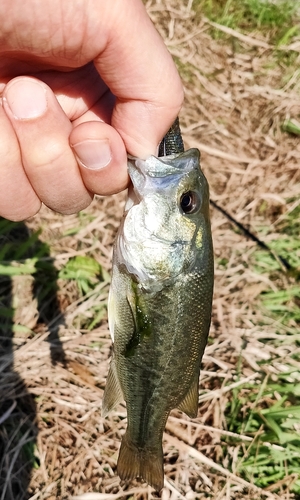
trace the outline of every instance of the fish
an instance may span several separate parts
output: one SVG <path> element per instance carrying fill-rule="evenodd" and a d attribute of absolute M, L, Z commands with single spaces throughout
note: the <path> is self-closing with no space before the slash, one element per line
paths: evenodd
<path fill-rule="evenodd" d="M 162 442 L 164 430 L 170 411 L 176 408 L 184 412 L 191 418 L 197 417 L 200 367 L 210 327 L 214 276 L 212 239 L 209 212 L 209 186 L 200 166 L 200 152 L 195 148 L 184 151 L 178 120 L 160 145 L 160 156 L 150 156 L 144 160 L 132 157 L 128 159 L 128 170 L 132 182 L 120 227 L 114 244 L 111 287 L 109 292 L 108 307 L 109 326 L 113 342 L 113 352 L 102 404 L 103 418 L 122 401 L 126 401 L 127 415 L 127 429 L 122 438 L 117 465 L 117 472 L 120 478 L 126 481 L 138 478 L 145 481 L 157 491 L 162 490 L 164 483 L 163 452 Z"/>

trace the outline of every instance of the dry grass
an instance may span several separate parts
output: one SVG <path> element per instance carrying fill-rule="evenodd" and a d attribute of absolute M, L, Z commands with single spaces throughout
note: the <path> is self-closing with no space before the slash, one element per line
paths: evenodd
<path fill-rule="evenodd" d="M 150 488 L 137 482 L 130 486 L 122 485 L 115 473 L 118 450 L 126 419 L 126 411 L 122 406 L 105 420 L 101 419 L 101 404 L 111 345 L 106 320 L 105 307 L 109 283 L 106 273 L 104 279 L 86 297 L 81 297 L 74 281 L 57 280 L 56 299 L 43 306 L 31 278 L 22 276 L 6 282 L 7 305 L 14 303 L 15 319 L 8 318 L 3 331 L 0 372 L 0 500 L 46 500 L 63 499 L 93 500 L 127 498 L 138 500 L 155 498 Z M 234 32 L 229 40 L 214 40 L 210 34 L 210 24 L 192 12 L 191 3 L 172 0 L 152 0 L 147 3 L 148 10 L 179 66 L 186 88 L 186 100 L 181 119 L 186 147 L 198 147 L 202 152 L 202 165 L 210 183 L 212 198 L 254 232 L 267 227 L 267 242 L 279 236 L 278 224 L 284 214 L 291 210 L 299 194 L 300 140 L 280 131 L 283 121 L 300 115 L 299 72 L 291 72 L 276 59 L 274 53 L 257 34 L 241 40 Z M 281 373 L 294 346 L 272 347 L 272 339 L 286 333 L 284 327 L 274 323 L 259 306 L 259 293 L 279 285 L 263 274 L 255 273 L 250 265 L 256 244 L 236 232 L 224 216 L 212 210 L 212 225 L 216 259 L 215 293 L 210 342 L 203 360 L 199 416 L 192 421 L 178 411 L 171 412 L 164 439 L 166 483 L 162 495 L 163 500 L 183 498 L 188 500 L 210 498 L 217 500 L 266 498 L 287 500 L 294 498 L 287 486 L 291 478 L 273 488 L 261 490 L 240 477 L 237 470 L 238 450 L 253 439 L 247 435 L 238 435 L 239 446 L 229 446 L 225 455 L 223 437 L 235 435 L 227 430 L 224 414 L 234 388 L 246 382 L 255 384 L 260 370 L 272 377 Z M 108 199 L 96 199 L 88 210 L 79 216 L 61 217 L 45 209 L 27 225 L 29 229 L 43 228 L 39 239 L 49 245 L 49 263 L 58 270 L 74 255 L 94 256 L 106 271 L 110 272 L 112 243 L 122 212 L 124 196 L 119 195 Z M 90 331 L 88 325 L 102 303 L 103 319 Z M 276 347 L 276 363 L 260 366 L 260 362 L 271 360 Z M 295 44 L 299 59 L 300 41 Z M 27 326 L 19 330 L 13 324 Z M 226 269 L 220 262 L 226 258 Z M 269 345 L 261 340 L 270 339 Z"/>

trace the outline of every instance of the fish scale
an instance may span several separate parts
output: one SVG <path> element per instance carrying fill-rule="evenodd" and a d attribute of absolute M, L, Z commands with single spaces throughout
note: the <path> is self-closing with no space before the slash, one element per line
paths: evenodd
<path fill-rule="evenodd" d="M 114 246 L 113 269 L 109 300 L 109 325 L 114 342 L 112 358 L 104 395 L 102 410 L 104 416 L 124 399 L 127 407 L 127 428 L 122 440 L 117 467 L 118 474 L 124 481 L 138 477 L 146 481 L 158 491 L 162 488 L 164 483 L 162 437 L 168 415 L 172 409 L 179 408 L 191 417 L 197 416 L 199 375 L 201 361 L 209 330 L 213 287 L 213 254 L 209 214 L 209 195 L 207 182 L 200 167 L 200 156 L 198 150 L 194 149 L 184 152 L 178 121 L 173 125 L 160 150 L 165 155 L 157 158 L 152 156 L 145 160 L 129 158 L 129 173 L 133 184 Z"/>

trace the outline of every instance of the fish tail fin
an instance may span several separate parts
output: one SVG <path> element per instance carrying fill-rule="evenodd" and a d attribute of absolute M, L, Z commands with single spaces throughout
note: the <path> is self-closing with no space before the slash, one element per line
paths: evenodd
<path fill-rule="evenodd" d="M 129 480 L 137 478 L 141 478 L 145 481 L 157 491 L 159 491 L 163 488 L 164 484 L 163 455 L 163 451 L 161 446 L 156 449 L 155 451 L 137 448 L 129 439 L 127 433 L 123 437 L 119 454 L 117 469 L 118 474 L 122 480 Z"/>

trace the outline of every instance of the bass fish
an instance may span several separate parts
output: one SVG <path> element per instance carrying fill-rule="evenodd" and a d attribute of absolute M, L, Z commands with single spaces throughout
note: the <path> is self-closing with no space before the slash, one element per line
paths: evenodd
<path fill-rule="evenodd" d="M 104 395 L 102 413 L 105 417 L 120 401 L 125 400 L 127 408 L 127 430 L 122 440 L 117 467 L 120 478 L 126 480 L 141 478 L 158 491 L 162 489 L 164 482 L 162 437 L 168 415 L 172 409 L 178 408 L 192 418 L 197 416 L 200 366 L 210 326 L 213 285 L 213 253 L 209 213 L 209 193 L 208 184 L 200 166 L 200 153 L 196 148 L 184 152 L 178 124 L 174 125 L 159 150 L 165 155 L 160 157 L 151 156 L 145 160 L 130 157 L 128 168 L 132 183 L 124 215 L 114 246 L 113 269 L 108 307 L 109 325 L 114 344 L 112 358 Z"/>

